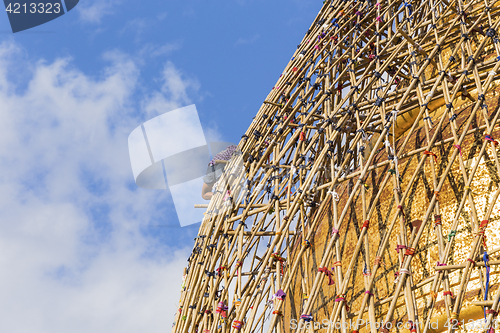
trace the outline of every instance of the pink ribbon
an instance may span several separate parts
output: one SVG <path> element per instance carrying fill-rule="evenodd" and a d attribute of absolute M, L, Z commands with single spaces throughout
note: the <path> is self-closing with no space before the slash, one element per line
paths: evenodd
<path fill-rule="evenodd" d="M 396 250 L 398 254 L 400 250 L 405 249 L 406 249 L 406 246 L 404 245 L 397 245 Z"/>

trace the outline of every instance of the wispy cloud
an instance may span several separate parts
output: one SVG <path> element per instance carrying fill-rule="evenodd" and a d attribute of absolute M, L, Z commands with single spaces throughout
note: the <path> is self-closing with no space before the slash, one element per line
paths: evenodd
<path fill-rule="evenodd" d="M 103 17 L 111 14 L 116 11 L 115 7 L 119 5 L 123 0 L 92 0 L 90 1 L 81 2 L 77 7 L 79 11 L 81 20 L 87 23 L 100 23 Z"/>
<path fill-rule="evenodd" d="M 119 33 L 128 37 L 129 39 L 132 35 L 136 42 L 141 42 L 141 41 L 147 33 L 157 33 L 158 29 L 161 29 L 161 23 L 165 18 L 168 13 L 164 12 L 157 15 L 154 19 L 145 17 L 139 18 L 135 18 L 127 21 L 124 26 L 120 29 Z"/>
<path fill-rule="evenodd" d="M 133 182 L 127 148 L 127 136 L 142 118 L 140 109 L 165 110 L 189 100 L 189 91 L 196 91 L 198 85 L 194 79 L 188 79 L 171 63 L 167 63 L 162 73 L 159 90 L 137 105 L 135 101 L 140 71 L 130 58 L 117 52 L 105 54 L 109 64 L 98 78 L 87 75 L 74 66 L 70 59 L 58 59 L 53 62 L 32 62 L 16 44 L 4 43 L 0 46 L 0 167 L 0 247 L 2 254 L 0 261 L 0 327 L 2 332 L 72 333 L 103 332 L 158 332 L 168 330 L 177 306 L 182 271 L 188 249 L 166 245 L 157 237 L 143 232 L 149 223 L 158 224 L 165 217 L 165 196 L 156 191 L 137 190 Z M 24 68 L 23 76 L 28 78 L 21 90 L 19 83 L 10 79 L 14 65 Z"/>
<path fill-rule="evenodd" d="M 247 45 L 255 43 L 260 37 L 260 36 L 261 35 L 257 34 L 250 38 L 245 38 L 241 37 L 235 42 L 235 46 L 242 45 Z"/>
<path fill-rule="evenodd" d="M 151 21 L 145 18 L 135 18 L 135 19 L 128 21 L 122 29 L 121 28 L 120 34 L 125 35 L 123 34 L 130 35 L 128 36 L 133 35 L 134 36 L 136 41 L 139 41 L 144 32 L 150 27 L 151 27 L 152 23 Z"/>
<path fill-rule="evenodd" d="M 162 45 L 148 43 L 143 46 L 139 53 L 141 58 L 149 57 L 153 57 L 153 58 L 162 56 L 166 56 L 171 54 L 176 51 L 181 49 L 182 45 L 180 42 L 174 42 L 172 43 L 166 43 Z"/>
<path fill-rule="evenodd" d="M 148 120 L 158 115 L 163 113 L 167 110 L 173 110 L 192 103 L 192 100 L 189 96 L 190 93 L 194 94 L 198 92 L 200 85 L 197 79 L 189 77 L 177 68 L 175 66 L 172 62 L 168 61 L 162 71 L 159 81 L 161 87 L 158 91 L 154 91 L 145 98 L 143 104 L 143 110 L 146 115 Z"/>
<path fill-rule="evenodd" d="M 161 12 L 157 14 L 157 18 L 159 21 L 163 21 L 168 15 L 168 12 Z"/>

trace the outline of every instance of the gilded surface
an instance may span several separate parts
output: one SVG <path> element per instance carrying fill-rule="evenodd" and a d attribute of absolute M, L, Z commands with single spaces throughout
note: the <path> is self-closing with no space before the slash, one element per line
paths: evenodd
<path fill-rule="evenodd" d="M 415 302 L 421 320 L 425 319 L 431 297 L 430 291 L 431 283 L 424 283 L 435 275 L 434 269 L 439 261 L 438 233 L 442 234 L 446 242 L 464 190 L 464 183 L 458 158 L 452 166 L 451 173 L 438 195 L 438 202 L 442 223 L 440 231 L 431 220 L 427 224 L 412 263 L 410 283 L 415 289 L 417 298 Z M 401 187 L 411 186 L 411 193 L 404 205 L 405 220 L 403 233 L 408 240 L 412 239 L 413 223 L 422 219 L 434 193 L 435 178 L 433 172 L 438 175 L 445 169 L 454 146 L 450 143 L 433 150 L 437 156 L 437 163 L 432 171 L 431 158 L 427 159 L 424 169 L 413 184 L 408 183 L 423 155 L 419 154 L 398 161 L 402 180 Z M 375 213 L 370 221 L 368 254 L 370 263 L 365 266 L 367 255 L 363 247 L 356 261 L 345 299 L 349 308 L 359 308 L 364 295 L 369 269 L 373 266 L 376 252 L 391 220 L 398 211 L 395 207 L 393 188 L 389 183 L 383 191 Z M 303 290 L 311 289 L 312 281 L 333 228 L 334 208 L 331 202 L 325 211 L 316 213 L 324 215 L 311 241 L 312 251 L 301 264 L 301 274 L 296 276 L 293 285 L 292 301 L 289 306 L 290 319 L 300 317 L 304 296 Z M 402 245 L 400 224 L 396 223 L 390 237 L 390 245 L 383 258 L 382 274 L 378 273 L 374 290 L 376 320 L 382 320 L 388 309 L 389 299 L 394 291 L 395 281 L 405 249 L 396 251 L 397 245 Z M 341 261 L 343 266 L 331 267 L 337 276 L 345 273 L 358 239 L 363 221 L 362 201 L 359 195 L 348 212 L 349 220 L 339 231 L 340 239 L 338 250 L 339 257 L 332 257 L 331 262 Z M 499 179 L 494 167 L 495 160 L 490 148 L 487 148 L 487 157 L 482 159 L 471 184 L 472 195 L 479 218 L 485 215 L 492 191 L 497 188 Z M 466 203 L 461 214 L 450 254 L 447 260 L 448 266 L 465 263 L 470 254 L 472 241 L 480 221 L 473 221 L 470 210 L 470 205 Z M 475 268 L 472 273 L 459 319 L 466 321 L 483 318 L 483 308 L 471 304 L 484 298 L 485 268 Z M 314 306 L 315 322 L 330 318 L 335 300 L 338 296 L 338 284 L 329 287 L 328 279 L 324 278 L 319 298 Z M 477 161 L 477 155 L 483 142 L 483 131 L 479 130 L 467 136 L 460 148 L 464 159 L 464 166 L 467 173 Z M 488 250 L 500 248 L 500 227 L 499 216 L 500 202 L 494 206 L 486 232 L 486 242 Z M 373 193 L 377 193 L 382 184 L 384 174 L 388 172 L 388 167 L 382 167 L 370 173 L 365 181 L 367 202 L 371 202 Z M 437 296 L 437 301 L 432 320 L 439 322 L 441 331 L 447 318 L 442 286 Z M 424 146 L 427 138 L 422 124 L 421 128 L 413 134 L 406 148 L 408 152 Z M 393 321 L 407 321 L 407 297 L 402 292 Z M 471 110 L 472 102 L 459 99 L 461 104 L 455 111 L 462 125 Z M 457 289 L 462 277 L 461 270 L 455 270 L 446 275 L 450 292 Z M 486 103 L 490 114 L 498 108 L 499 88 L 487 94 Z M 352 183 L 345 182 L 336 189 L 342 198 L 336 205 L 339 212 L 345 205 L 345 198 Z M 495 291 L 499 283 L 498 266 L 491 266 L 490 292 Z M 440 106 L 432 111 L 433 118 L 438 119 L 445 111 L 445 106 Z M 450 126 L 446 125 L 440 139 L 452 137 Z M 483 125 L 479 118 L 469 130 L 473 130 Z M 381 153 L 374 163 L 382 162 L 387 158 Z M 494 130 L 492 137 L 500 137 L 500 130 Z M 403 118 L 397 124 L 404 128 Z M 404 133 L 397 142 L 401 144 Z M 364 319 L 369 320 L 367 312 Z M 330 196 L 323 200 L 332 200 Z M 472 91 L 473 97 L 478 92 Z"/>

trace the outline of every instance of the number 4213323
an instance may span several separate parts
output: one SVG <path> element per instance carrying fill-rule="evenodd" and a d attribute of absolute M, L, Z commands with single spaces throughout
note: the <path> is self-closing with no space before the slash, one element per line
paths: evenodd
<path fill-rule="evenodd" d="M 61 12 L 61 4 L 56 2 L 57 3 L 28 3 L 30 4 L 11 3 L 7 6 L 6 11 L 10 14 L 22 14 L 20 13 L 28 14 L 26 13 L 34 14 L 38 13 L 39 14 L 57 14 Z"/>

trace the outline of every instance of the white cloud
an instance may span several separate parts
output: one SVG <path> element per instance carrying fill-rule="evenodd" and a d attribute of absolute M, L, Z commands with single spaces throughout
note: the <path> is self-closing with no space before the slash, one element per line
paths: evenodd
<path fill-rule="evenodd" d="M 249 45 L 254 43 L 261 37 L 259 36 L 261 35 L 257 34 L 250 38 L 245 38 L 241 37 L 235 42 L 235 46 L 242 45 Z"/>
<path fill-rule="evenodd" d="M 140 58 L 166 56 L 180 49 L 181 49 L 181 43 L 177 42 L 172 42 L 174 43 L 166 43 L 162 45 L 148 43 L 143 46 L 139 53 Z"/>
<path fill-rule="evenodd" d="M 139 42 L 144 32 L 150 27 L 151 27 L 152 21 L 146 18 L 134 18 L 136 19 L 129 20 L 125 25 L 120 31 L 121 36 L 122 35 L 126 34 L 127 36 L 134 35 L 136 40 L 134 41 Z"/>
<path fill-rule="evenodd" d="M 114 10 L 123 0 L 95 0 L 93 1 L 80 2 L 77 7 L 79 11 L 81 20 L 88 23 L 100 23 L 104 16 L 112 14 L 116 10 Z"/>
<path fill-rule="evenodd" d="M 161 13 L 157 14 L 157 19 L 160 21 L 164 20 L 168 15 L 168 12 L 159 12 Z"/>
<path fill-rule="evenodd" d="M 165 192 L 138 190 L 134 187 L 127 147 L 127 136 L 143 120 L 135 102 L 140 71 L 130 58 L 117 52 L 105 54 L 109 64 L 98 77 L 90 76 L 75 68 L 70 59 L 58 59 L 52 62 L 40 61 L 32 65 L 17 45 L 3 42 L 0 46 L 0 195 L 0 332 L 37 333 L 163 332 L 169 330 L 178 300 L 182 272 L 189 249 L 174 249 L 141 231 L 166 212 L 157 209 L 165 205 Z M 168 111 L 189 100 L 188 91 L 198 87 L 195 80 L 186 78 L 169 62 L 162 73 L 161 89 L 138 104 L 145 110 Z M 14 74 L 29 78 L 22 86 L 11 78 Z"/>
<path fill-rule="evenodd" d="M 197 93 L 200 87 L 198 80 L 187 76 L 178 69 L 175 66 L 172 62 L 168 61 L 162 71 L 160 80 L 161 88 L 159 91 L 152 92 L 144 101 L 143 108 L 147 114 L 147 118 L 150 119 L 166 111 L 170 111 L 192 103 L 189 93 Z"/>

